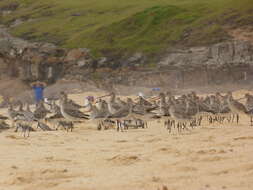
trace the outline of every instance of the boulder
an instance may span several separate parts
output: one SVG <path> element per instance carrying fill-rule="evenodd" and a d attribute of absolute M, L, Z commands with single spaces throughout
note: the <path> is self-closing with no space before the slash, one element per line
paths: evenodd
<path fill-rule="evenodd" d="M 65 60 L 65 61 L 69 62 L 67 61 L 75 61 L 85 57 L 88 56 L 89 50 L 84 48 L 80 48 L 78 49 L 73 49 L 68 52 L 66 57 Z"/>
<path fill-rule="evenodd" d="M 49 56 L 51 57 L 47 57 L 45 61 L 46 63 L 51 64 L 59 63 L 61 60 L 61 59 L 57 57 L 53 57 Z"/>
<path fill-rule="evenodd" d="M 9 52 L 12 48 L 13 45 L 11 41 L 7 39 L 0 39 L 0 53 L 3 54 L 9 54 Z"/>
<path fill-rule="evenodd" d="M 141 53 L 136 53 L 128 59 L 128 62 L 131 63 L 139 61 L 143 58 L 143 54 Z"/>
<path fill-rule="evenodd" d="M 98 62 L 98 67 L 101 67 L 106 66 L 106 62 L 108 61 L 108 58 L 104 57 L 102 57 L 98 59 L 97 64 Z"/>
<path fill-rule="evenodd" d="M 84 59 L 80 59 L 82 60 L 77 61 L 77 65 L 78 67 L 82 67 L 88 64 L 88 61 Z"/>

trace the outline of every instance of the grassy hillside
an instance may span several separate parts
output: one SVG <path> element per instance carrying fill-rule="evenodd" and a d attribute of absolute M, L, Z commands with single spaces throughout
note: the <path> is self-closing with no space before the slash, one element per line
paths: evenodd
<path fill-rule="evenodd" d="M 70 48 L 77 47 L 87 47 L 92 49 L 95 54 L 108 53 L 134 52 L 138 51 L 150 53 L 161 52 L 164 48 L 179 46 L 191 46 L 215 43 L 229 38 L 226 32 L 226 27 L 240 27 L 252 24 L 253 16 L 253 0 L 126 0 L 35 0 L 0 0 L 0 7 L 5 7 L 14 2 L 18 3 L 19 7 L 11 14 L 0 19 L 2 23 L 9 24 L 20 17 L 25 20 L 30 19 L 30 21 L 13 28 L 12 32 L 14 35 L 39 41 L 44 40 L 56 43 L 61 46 Z"/>

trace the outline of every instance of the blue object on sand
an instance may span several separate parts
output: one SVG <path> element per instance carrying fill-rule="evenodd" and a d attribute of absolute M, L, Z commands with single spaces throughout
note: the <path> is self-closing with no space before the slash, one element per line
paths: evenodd
<path fill-rule="evenodd" d="M 160 88 L 153 88 L 152 91 L 160 91 Z"/>

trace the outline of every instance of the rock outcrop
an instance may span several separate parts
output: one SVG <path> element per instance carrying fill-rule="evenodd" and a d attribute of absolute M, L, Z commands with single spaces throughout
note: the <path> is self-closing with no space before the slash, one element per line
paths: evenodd
<path fill-rule="evenodd" d="M 198 86 L 217 85 L 236 83 L 240 84 L 249 82 L 253 80 L 253 44 L 247 41 L 229 41 L 205 47 L 196 47 L 185 49 L 177 49 L 168 51 L 159 58 L 156 63 L 149 62 L 148 58 L 141 54 L 134 55 L 134 56 L 121 61 L 123 71 L 113 75 L 112 73 L 106 78 L 119 83 L 127 85 L 152 87 L 157 86 L 165 86 L 173 88 L 181 88 Z M 146 67 L 142 67 L 143 64 Z"/>
<path fill-rule="evenodd" d="M 90 58 L 88 49 L 76 49 L 68 51 L 68 50 L 54 46 L 53 44 L 45 43 L 30 43 L 21 39 L 13 37 L 3 28 L 0 28 L 0 77 L 6 77 L 6 76 L 19 78 L 24 81 L 30 81 L 41 80 L 46 81 L 52 83 L 66 74 L 72 73 L 79 68 L 86 66 L 92 62 Z"/>
<path fill-rule="evenodd" d="M 202 86 L 216 84 L 248 82 L 253 79 L 253 46 L 250 42 L 244 41 L 233 41 L 225 42 L 206 47 L 196 47 L 185 49 L 177 49 L 168 51 L 155 61 L 142 53 L 137 53 L 132 56 L 121 58 L 103 57 L 95 59 L 91 55 L 89 50 L 85 48 L 71 49 L 71 50 L 60 48 L 48 43 L 31 43 L 12 36 L 2 27 L 0 27 L 0 78 L 9 77 L 19 78 L 21 80 L 27 82 L 38 80 L 46 81 L 49 83 L 53 83 L 59 79 L 79 80 L 81 81 L 94 80 L 102 87 L 110 88 L 110 84 L 114 84 L 151 87 L 158 86 L 168 86 L 172 88 L 182 88 L 192 86 Z"/>
<path fill-rule="evenodd" d="M 169 66 L 173 65 L 178 66 L 188 66 L 205 65 L 210 66 L 212 65 L 216 67 L 227 65 L 238 65 L 242 64 L 246 65 L 253 65 L 253 46 L 250 42 L 240 41 L 232 41 L 228 42 L 221 43 L 208 47 L 198 47 L 192 48 L 185 50 L 178 50 L 170 52 L 157 64 L 164 66 Z"/>

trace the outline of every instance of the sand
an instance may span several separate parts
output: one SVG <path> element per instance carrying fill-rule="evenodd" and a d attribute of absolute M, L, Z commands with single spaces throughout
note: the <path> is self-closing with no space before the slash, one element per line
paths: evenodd
<path fill-rule="evenodd" d="M 94 124 L 88 122 L 78 125 L 71 134 L 64 131 L 42 132 L 33 132 L 29 138 L 23 138 L 21 133 L 14 133 L 12 129 L 0 133 L 0 190 L 102 190 L 156 190 L 164 185 L 170 190 L 253 190 L 253 127 L 249 127 L 249 118 L 243 117 L 239 125 L 232 124 L 216 125 L 204 125 L 191 131 L 180 134 L 174 133 L 170 135 L 161 122 L 155 121 L 149 122 L 149 129 L 132 129 L 126 132 L 117 132 L 113 130 L 103 131 L 97 131 Z M 79 103 L 83 103 L 84 96 L 94 93 L 86 93 L 84 94 L 74 94 L 70 96 Z M 235 94 L 240 98 L 245 91 L 239 91 Z M 96 95 L 103 95 L 103 93 L 96 93 Z M 6 110 L 1 110 L 2 114 Z"/>

